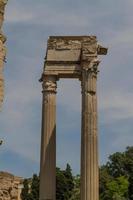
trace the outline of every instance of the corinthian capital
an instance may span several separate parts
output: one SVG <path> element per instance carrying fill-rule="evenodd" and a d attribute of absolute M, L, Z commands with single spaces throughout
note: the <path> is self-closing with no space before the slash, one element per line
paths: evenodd
<path fill-rule="evenodd" d="M 86 92 L 92 94 L 92 95 L 96 94 L 96 81 L 97 81 L 98 67 L 99 61 L 96 57 L 95 59 L 93 59 L 90 61 L 85 62 L 84 60 L 82 63 L 82 92 Z"/>
<path fill-rule="evenodd" d="M 56 77 L 54 76 L 44 76 L 43 81 L 43 85 L 42 83 L 43 88 L 43 92 L 47 92 L 56 93 L 57 84 L 56 81 Z"/>
<path fill-rule="evenodd" d="M 99 73 L 98 72 L 98 66 L 100 62 L 98 59 L 99 58 L 94 58 L 89 61 L 82 61 L 82 69 L 89 72 L 93 72 L 95 74 Z"/>

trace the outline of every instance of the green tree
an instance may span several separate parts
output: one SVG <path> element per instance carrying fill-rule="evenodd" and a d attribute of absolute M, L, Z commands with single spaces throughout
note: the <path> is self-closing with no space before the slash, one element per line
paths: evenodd
<path fill-rule="evenodd" d="M 128 198 L 131 200 L 133 200 L 133 191 L 132 193 L 133 189 L 133 147 L 127 147 L 125 152 L 118 152 L 114 154 L 109 157 L 109 162 L 107 164 L 109 171 L 109 172 L 111 176 L 116 178 L 117 177 L 123 176 L 127 177 L 129 181 L 128 194 Z"/>
<path fill-rule="evenodd" d="M 72 191 L 74 187 L 74 182 L 72 174 L 72 172 L 71 168 L 69 164 L 68 163 L 65 170 L 62 170 L 59 168 L 56 169 L 56 199 L 61 200 L 69 200 L 72 195 Z M 25 179 L 23 183 L 24 185 L 24 187 L 21 194 L 22 198 L 22 200 L 39 200 L 39 178 L 35 173 L 31 179 Z"/>
<path fill-rule="evenodd" d="M 128 190 L 129 198 L 131 200 L 133 200 L 133 146 L 129 147 L 127 147 L 125 153 L 125 158 L 126 156 L 125 162 L 125 166 L 129 179 L 129 186 Z"/>
<path fill-rule="evenodd" d="M 128 189 L 129 183 L 126 177 L 122 176 L 121 176 L 117 178 L 112 180 L 111 181 L 107 183 L 107 192 L 109 196 L 110 199 L 116 200 L 127 199 L 128 193 Z"/>
<path fill-rule="evenodd" d="M 125 166 L 126 157 L 125 152 L 121 153 L 122 152 L 117 152 L 109 156 L 109 160 L 106 165 L 108 167 L 109 173 L 111 176 L 116 177 L 123 176 L 127 176 L 127 172 Z"/>
<path fill-rule="evenodd" d="M 23 183 L 23 187 L 21 195 L 22 200 L 39 200 L 39 178 L 35 173 L 32 178 L 28 179 L 25 179 Z"/>
<path fill-rule="evenodd" d="M 21 194 L 21 196 L 22 200 L 29 200 L 29 184 L 28 179 L 24 179 L 23 184 L 23 188 Z"/>
<path fill-rule="evenodd" d="M 56 199 L 60 200 L 64 199 L 62 200 L 67 200 L 68 198 L 67 189 L 66 188 L 67 182 L 64 174 L 62 170 L 59 169 L 61 168 L 57 168 L 56 171 Z"/>
<path fill-rule="evenodd" d="M 71 196 L 70 200 L 80 200 L 80 175 L 78 175 L 74 177 L 74 187 L 72 192 L 72 196 Z"/>
<path fill-rule="evenodd" d="M 35 173 L 32 178 L 31 186 L 30 191 L 30 200 L 39 200 L 39 178 Z"/>
<path fill-rule="evenodd" d="M 111 181 L 112 179 L 112 178 L 109 173 L 108 168 L 106 165 L 103 165 L 100 169 L 100 182 L 99 186 L 100 194 L 100 199 L 103 200 L 109 199 L 109 194 L 107 192 L 107 183 Z"/>
<path fill-rule="evenodd" d="M 56 169 L 56 199 L 60 200 L 64 199 L 62 200 L 69 200 L 71 198 L 73 189 L 74 187 L 74 180 L 72 175 L 72 171 L 70 166 L 68 163 L 65 170 L 62 170 L 59 168 Z"/>
<path fill-rule="evenodd" d="M 109 159 L 107 163 L 100 168 L 100 200 L 133 200 L 133 151 L 133 147 L 127 147 L 125 151 L 123 152 L 117 152 L 109 156 Z M 56 199 L 61 200 L 79 200 L 80 198 L 80 176 L 77 176 L 73 177 L 71 168 L 69 164 L 67 164 L 65 170 L 62 170 L 59 168 L 56 169 Z M 39 177 L 36 175 L 32 175 L 34 176 L 30 179 L 25 179 L 23 183 L 24 185 L 21 196 L 22 196 L 22 200 L 38 200 L 39 198 Z"/>
<path fill-rule="evenodd" d="M 123 199 L 124 197 L 127 199 L 133 200 L 133 147 L 127 147 L 125 151 L 123 152 L 117 152 L 109 156 L 109 160 L 105 165 L 101 167 L 100 172 L 100 197 L 102 200 L 105 199 L 110 199 L 110 195 L 109 191 L 111 190 L 111 187 L 108 187 L 107 189 L 107 186 L 116 186 L 120 185 L 124 187 L 125 186 L 127 186 L 123 179 L 123 186 L 119 181 L 124 177 L 128 183 L 128 190 L 127 195 L 125 192 Z M 115 194 L 115 195 L 117 199 L 120 195 L 117 189 L 117 194 Z M 122 198 L 121 196 L 120 198 Z M 120 177 L 120 180 L 119 179 Z"/>
<path fill-rule="evenodd" d="M 66 187 L 69 199 L 72 195 L 72 192 L 74 188 L 74 179 L 72 174 L 72 170 L 69 164 L 68 165 L 67 163 L 66 168 L 64 172 L 64 175 L 66 179 Z"/>

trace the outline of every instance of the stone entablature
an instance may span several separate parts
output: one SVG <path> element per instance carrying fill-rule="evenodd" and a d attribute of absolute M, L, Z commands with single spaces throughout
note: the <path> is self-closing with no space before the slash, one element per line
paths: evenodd
<path fill-rule="evenodd" d="M 93 65 L 94 62 L 98 64 L 100 62 L 96 59 L 98 55 L 105 55 L 107 52 L 107 48 L 105 48 L 98 44 L 96 36 L 51 36 L 50 38 L 49 36 L 47 51 L 45 60 L 44 75 L 55 75 L 59 77 L 57 78 L 80 78 L 81 76 L 83 66 L 85 68 L 91 68 L 91 66 L 90 61 Z"/>
<path fill-rule="evenodd" d="M 15 176 L 9 173 L 5 172 L 0 172 L 0 200 L 21 200 L 20 194 L 21 194 L 23 179 L 23 178 Z"/>

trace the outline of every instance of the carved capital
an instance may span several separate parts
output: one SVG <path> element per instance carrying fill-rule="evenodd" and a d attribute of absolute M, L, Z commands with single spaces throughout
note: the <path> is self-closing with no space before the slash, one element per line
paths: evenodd
<path fill-rule="evenodd" d="M 98 68 L 99 60 L 97 59 L 93 59 L 92 61 L 88 62 L 83 62 L 82 65 L 82 92 L 89 93 L 92 95 L 94 95 L 96 92 L 96 84 L 97 80 Z"/>
<path fill-rule="evenodd" d="M 94 58 L 89 61 L 82 61 L 82 65 L 81 63 L 82 67 L 83 72 L 84 70 L 90 72 L 92 72 L 96 74 L 98 73 L 98 66 L 100 62 L 96 56 L 95 58 Z"/>
<path fill-rule="evenodd" d="M 43 92 L 47 92 L 56 93 L 57 83 L 56 82 L 57 80 L 55 76 L 44 76 L 43 79 L 42 88 L 43 86 Z"/>
<path fill-rule="evenodd" d="M 48 47 L 49 51 L 50 49 L 54 50 L 52 49 L 57 50 L 74 50 L 81 49 L 81 42 L 77 40 L 71 40 L 63 39 L 59 38 L 61 39 L 49 39 L 48 43 Z"/>

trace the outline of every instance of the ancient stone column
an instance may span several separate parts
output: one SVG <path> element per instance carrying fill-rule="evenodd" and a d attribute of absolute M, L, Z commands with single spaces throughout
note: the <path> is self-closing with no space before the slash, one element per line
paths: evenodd
<path fill-rule="evenodd" d="M 56 76 L 44 76 L 43 79 L 43 96 L 42 115 L 42 129 L 41 148 L 41 154 L 40 173 L 40 200 L 55 200 L 56 198 Z"/>
<path fill-rule="evenodd" d="M 98 62 L 95 58 L 94 60 L 87 63 L 83 63 L 82 78 L 82 121 L 81 152 L 81 200 L 99 200 L 99 182 L 98 155 L 98 151 L 97 130 L 97 97 L 96 90 L 97 68 Z"/>

